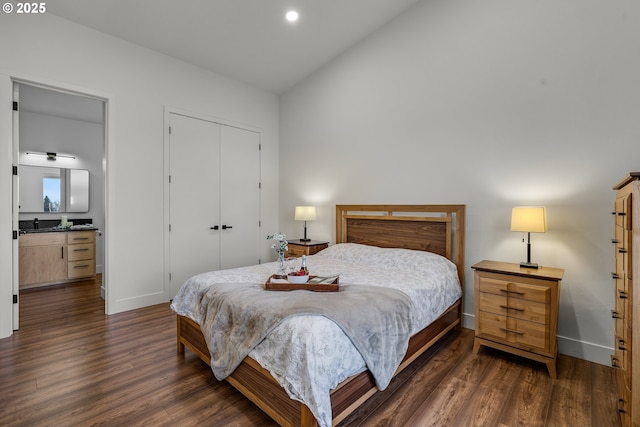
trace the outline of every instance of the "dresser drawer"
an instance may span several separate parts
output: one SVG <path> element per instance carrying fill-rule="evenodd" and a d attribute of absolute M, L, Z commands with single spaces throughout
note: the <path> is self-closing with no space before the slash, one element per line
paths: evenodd
<path fill-rule="evenodd" d="M 68 261 L 89 260 L 93 260 L 95 257 L 95 246 L 92 242 L 88 244 L 80 244 L 68 245 Z"/>
<path fill-rule="evenodd" d="M 479 288 L 480 292 L 488 293 L 507 297 L 511 299 L 515 298 L 547 304 L 551 301 L 551 287 L 541 284 L 535 284 L 519 282 L 509 278 L 504 279 L 491 277 L 480 277 L 479 284 Z"/>
<path fill-rule="evenodd" d="M 616 367 L 621 369 L 625 371 L 628 369 L 629 361 L 628 342 L 626 337 L 617 335 L 614 338 L 614 352 L 617 363 Z"/>
<path fill-rule="evenodd" d="M 630 194 L 626 195 L 626 196 L 617 198 L 615 202 L 616 225 L 624 229 L 630 230 L 632 228 L 631 217 L 631 213 L 632 209 L 631 205 L 632 199 Z"/>
<path fill-rule="evenodd" d="M 624 376 L 624 372 L 619 369 L 616 373 L 617 396 L 616 394 L 617 408 L 618 412 L 621 418 L 622 426 L 631 426 L 630 416 L 631 410 L 630 404 L 631 400 L 631 390 L 625 385 Z"/>
<path fill-rule="evenodd" d="M 480 337 L 490 339 L 496 339 L 502 342 L 509 343 L 529 351 L 539 350 L 545 352 L 549 352 L 549 329 L 547 325 L 527 321 L 493 313 L 481 312 L 479 322 L 477 334 Z"/>
<path fill-rule="evenodd" d="M 86 277 L 91 277 L 95 276 L 95 260 L 83 260 L 81 261 L 72 261 L 68 262 L 68 278 L 71 279 Z"/>
<path fill-rule="evenodd" d="M 615 337 L 620 336 L 624 336 L 625 330 L 627 327 L 623 317 L 619 317 L 614 319 L 615 333 Z"/>
<path fill-rule="evenodd" d="M 513 317 L 520 319 L 543 324 L 548 324 L 550 311 L 548 304 L 516 298 L 510 298 L 503 295 L 498 295 L 484 292 L 480 292 L 480 310 L 496 314 Z"/>
<path fill-rule="evenodd" d="M 632 242 L 633 236 L 631 230 L 621 230 L 620 227 L 616 227 L 615 250 L 614 257 L 615 255 L 615 272 L 618 276 L 625 274 L 630 277 L 632 277 L 632 265 L 633 255 L 632 250 L 633 246 Z"/>

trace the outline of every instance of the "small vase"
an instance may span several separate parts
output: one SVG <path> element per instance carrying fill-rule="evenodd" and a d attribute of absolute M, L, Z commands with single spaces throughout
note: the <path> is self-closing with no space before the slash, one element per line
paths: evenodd
<path fill-rule="evenodd" d="M 284 252 L 280 251 L 279 253 L 278 251 L 278 261 L 277 259 L 278 265 L 278 270 L 277 275 L 282 276 L 286 276 L 285 265 Z"/>

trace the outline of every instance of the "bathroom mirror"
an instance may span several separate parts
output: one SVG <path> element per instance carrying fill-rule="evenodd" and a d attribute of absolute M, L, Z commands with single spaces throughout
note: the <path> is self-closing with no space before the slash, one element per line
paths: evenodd
<path fill-rule="evenodd" d="M 89 212 L 89 174 L 88 170 L 19 165 L 19 213 L 46 213 Z"/>

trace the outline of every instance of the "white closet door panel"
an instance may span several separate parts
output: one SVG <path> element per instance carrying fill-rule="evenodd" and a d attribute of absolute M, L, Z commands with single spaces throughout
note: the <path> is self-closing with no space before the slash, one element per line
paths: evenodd
<path fill-rule="evenodd" d="M 255 132 L 228 126 L 221 126 L 221 133 L 221 193 L 221 224 L 234 227 L 221 230 L 221 268 L 231 268 L 259 263 L 260 245 L 260 191 L 259 187 L 260 179 L 260 135 Z"/>
<path fill-rule="evenodd" d="M 220 184 L 219 170 L 220 166 L 220 125 L 210 122 L 174 114 L 170 114 L 170 158 L 169 165 L 171 180 L 169 189 L 170 205 L 170 250 L 171 296 L 175 295 L 186 279 L 198 273 L 220 269 L 220 230 L 210 229 L 220 224 L 219 192 Z"/>

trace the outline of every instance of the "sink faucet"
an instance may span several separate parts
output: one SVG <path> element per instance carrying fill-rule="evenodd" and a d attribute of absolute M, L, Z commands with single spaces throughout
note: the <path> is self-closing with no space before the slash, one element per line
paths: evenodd
<path fill-rule="evenodd" d="M 35 229 L 39 229 L 39 223 L 38 218 L 34 218 L 33 223 L 34 230 Z"/>

